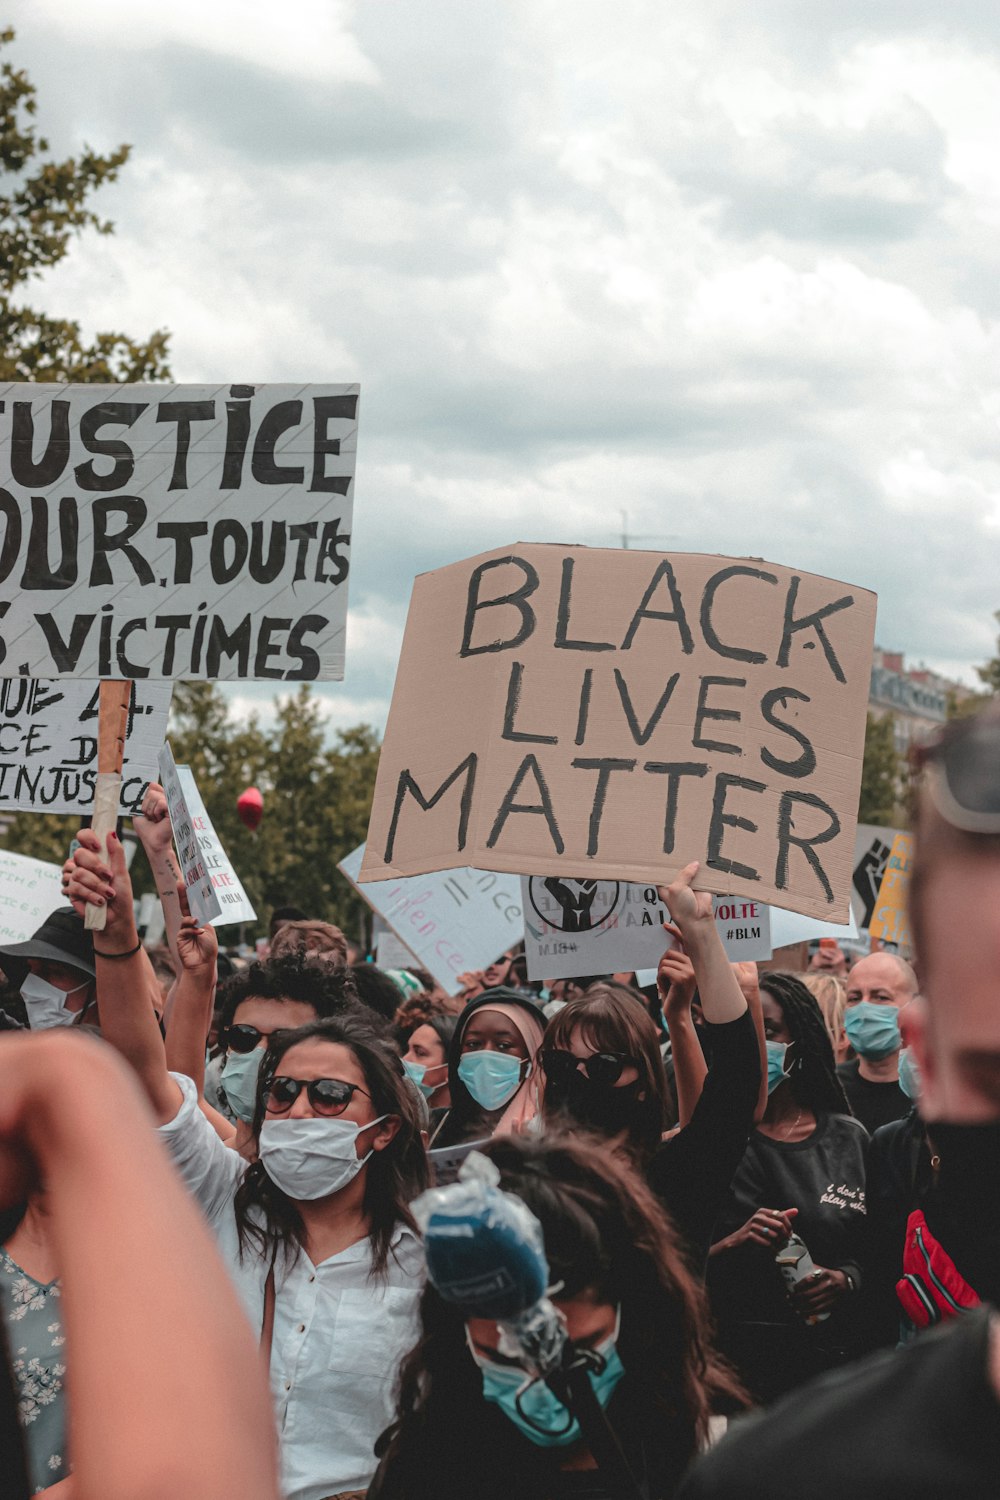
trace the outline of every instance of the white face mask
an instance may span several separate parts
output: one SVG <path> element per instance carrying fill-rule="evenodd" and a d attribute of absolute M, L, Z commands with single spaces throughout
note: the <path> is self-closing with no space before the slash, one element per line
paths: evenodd
<path fill-rule="evenodd" d="M 371 1128 L 387 1116 L 362 1125 L 339 1118 L 309 1117 L 265 1121 L 261 1128 L 259 1140 L 259 1157 L 272 1181 L 292 1200 L 310 1201 L 335 1193 L 353 1180 L 372 1154 L 372 1149 L 362 1158 L 357 1156 L 357 1138 L 360 1132 Z"/>
<path fill-rule="evenodd" d="M 62 990 L 50 982 L 30 972 L 21 983 L 20 992 L 26 1006 L 30 1028 L 36 1030 L 71 1024 L 78 1019 L 79 1012 L 68 1010 L 65 1003 L 70 996 L 88 987 L 90 980 L 86 980 L 69 991 Z"/>

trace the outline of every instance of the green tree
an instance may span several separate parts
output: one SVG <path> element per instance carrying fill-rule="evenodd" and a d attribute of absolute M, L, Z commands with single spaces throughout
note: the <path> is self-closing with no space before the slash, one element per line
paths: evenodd
<path fill-rule="evenodd" d="M 899 812 L 902 763 L 894 742 L 895 721 L 891 713 L 878 717 L 869 712 L 867 716 L 859 808 L 859 822 L 892 825 Z"/>
<path fill-rule="evenodd" d="M 90 228 L 104 235 L 113 232 L 113 224 L 97 215 L 90 206 L 91 196 L 104 184 L 114 182 L 131 154 L 127 144 L 104 156 L 85 146 L 80 155 L 56 162 L 50 155 L 49 142 L 35 129 L 36 91 L 27 74 L 5 57 L 0 64 L 0 379 L 7 381 L 60 381 L 95 382 L 169 379 L 167 331 L 160 330 L 139 341 L 117 332 L 98 333 L 91 343 L 84 340 L 78 321 L 50 317 L 14 300 L 21 289 L 66 258 L 72 237 Z M 0 30 L 0 49 L 14 41 L 13 28 Z"/>
<path fill-rule="evenodd" d="M 997 653 L 984 665 L 976 669 L 978 677 L 987 690 L 987 694 L 991 696 L 1000 694 L 1000 636 L 997 640 Z M 1000 610 L 994 613 L 994 621 L 1000 626 Z"/>

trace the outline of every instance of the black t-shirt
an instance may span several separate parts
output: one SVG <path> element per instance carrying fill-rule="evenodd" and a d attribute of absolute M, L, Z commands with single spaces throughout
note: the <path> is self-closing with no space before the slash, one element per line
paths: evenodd
<path fill-rule="evenodd" d="M 760 1063 L 756 1032 L 749 1011 L 734 1021 L 706 1026 L 710 1039 L 711 1062 L 698 1103 L 687 1126 L 661 1145 L 647 1168 L 647 1180 L 669 1213 L 682 1238 L 695 1271 L 703 1276 L 716 1218 L 725 1203 L 728 1187 L 743 1155 L 752 1123 L 760 1082 Z"/>
<path fill-rule="evenodd" d="M 723 1350 L 734 1360 L 754 1394 L 766 1401 L 860 1350 L 857 1311 L 865 1233 L 866 1131 L 850 1116 L 820 1114 L 814 1132 L 802 1141 L 780 1142 L 755 1130 L 734 1178 L 714 1235 L 718 1241 L 744 1225 L 760 1207 L 799 1210 L 793 1225 L 818 1267 L 847 1270 L 857 1289 L 839 1300 L 829 1318 L 811 1326 L 804 1323 L 789 1302 L 772 1250 L 752 1242 L 719 1252 L 709 1262 L 707 1281 Z"/>
<path fill-rule="evenodd" d="M 899 1086 L 898 1082 L 874 1083 L 862 1077 L 859 1071 L 859 1060 L 855 1058 L 838 1066 L 837 1073 L 853 1113 L 871 1135 L 880 1127 L 905 1117 L 912 1108 L 912 1102 Z"/>
<path fill-rule="evenodd" d="M 990 1313 L 985 1307 L 917 1340 L 901 1352 L 883 1352 L 815 1382 L 806 1392 L 796 1392 L 767 1413 L 738 1421 L 721 1444 L 693 1467 L 676 1500 L 877 1500 L 987 1500 L 1000 1490 L 1000 1406 L 988 1376 Z"/>

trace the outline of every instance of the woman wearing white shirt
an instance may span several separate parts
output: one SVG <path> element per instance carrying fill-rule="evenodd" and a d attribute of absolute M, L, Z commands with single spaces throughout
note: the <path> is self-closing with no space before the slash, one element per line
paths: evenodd
<path fill-rule="evenodd" d="M 130 885 L 120 844 L 111 834 L 104 858 L 95 835 L 83 829 L 69 888 L 72 900 L 107 905 L 107 925 L 95 948 L 105 1038 L 124 1051 L 140 1074 L 175 1162 L 212 1224 L 255 1331 L 270 1350 L 270 1373 L 280 1439 L 282 1488 L 288 1500 L 319 1500 L 365 1490 L 374 1470 L 373 1442 L 392 1416 L 394 1386 L 400 1361 L 416 1341 L 423 1258 L 406 1205 L 426 1182 L 426 1165 L 414 1100 L 396 1059 L 361 1018 L 350 1015 L 273 1035 L 263 1064 L 253 1126 L 260 1159 L 251 1165 L 224 1145 L 198 1106 L 197 1091 L 189 1079 L 168 1072 L 158 1027 L 129 996 L 143 991 L 143 954 L 136 934 Z"/>

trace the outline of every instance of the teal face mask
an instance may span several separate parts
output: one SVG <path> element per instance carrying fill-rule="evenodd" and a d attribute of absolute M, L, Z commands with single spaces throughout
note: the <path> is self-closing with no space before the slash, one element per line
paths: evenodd
<path fill-rule="evenodd" d="M 461 1057 L 458 1069 L 459 1078 L 475 1101 L 485 1110 L 494 1111 L 506 1105 L 521 1085 L 523 1060 L 515 1056 L 493 1051 L 468 1052 Z M 522 1076 L 527 1077 L 531 1066 Z"/>
<path fill-rule="evenodd" d="M 769 1096 L 787 1077 L 785 1067 L 788 1044 L 768 1040 L 765 1044 L 767 1055 L 768 1083 L 767 1087 Z"/>
<path fill-rule="evenodd" d="M 921 1083 L 920 1069 L 912 1054 L 912 1050 L 908 1047 L 901 1050 L 898 1061 L 899 1085 L 909 1100 L 915 1101 L 919 1098 Z"/>
<path fill-rule="evenodd" d="M 517 1366 L 499 1365 L 481 1356 L 474 1348 L 467 1332 L 467 1340 L 474 1359 L 481 1371 L 484 1398 L 497 1406 L 525 1437 L 538 1446 L 564 1448 L 581 1441 L 581 1430 L 578 1422 L 549 1388 L 543 1379 Z M 589 1372 L 589 1378 L 600 1405 L 606 1409 L 625 1372 L 616 1345 L 620 1324 L 620 1308 L 614 1334 L 593 1349 L 600 1361 L 599 1367 Z"/>
<path fill-rule="evenodd" d="M 403 1059 L 403 1067 L 406 1074 L 417 1086 L 425 1098 L 429 1099 L 437 1090 L 443 1086 L 444 1078 L 432 1083 L 425 1082 L 427 1073 L 435 1074 L 446 1071 L 447 1063 L 431 1066 L 425 1065 Z"/>
<path fill-rule="evenodd" d="M 221 1086 L 231 1110 L 241 1122 L 250 1124 L 253 1119 L 260 1067 L 265 1055 L 265 1048 L 259 1047 L 248 1053 L 230 1053 L 227 1057 L 220 1079 Z"/>
<path fill-rule="evenodd" d="M 886 1057 L 899 1050 L 901 1043 L 897 1008 L 891 1005 L 862 1001 L 847 1007 L 845 1014 L 845 1031 L 850 1044 L 860 1056 L 874 1061 Z"/>

